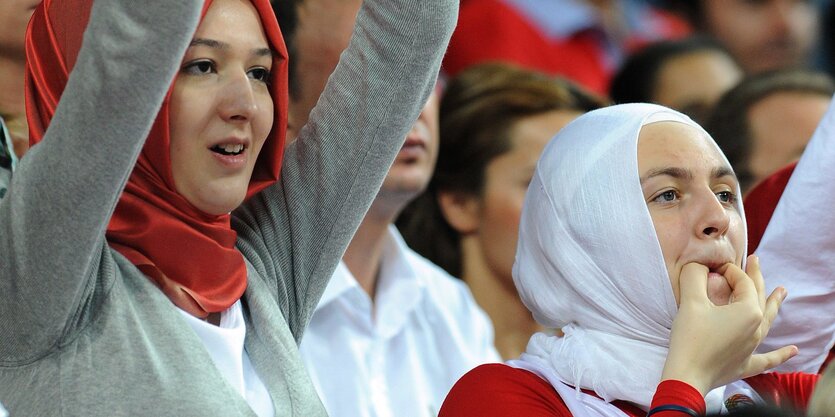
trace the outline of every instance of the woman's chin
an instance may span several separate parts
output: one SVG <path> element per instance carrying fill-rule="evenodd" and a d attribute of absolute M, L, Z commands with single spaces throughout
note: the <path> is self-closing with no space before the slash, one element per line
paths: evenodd
<path fill-rule="evenodd" d="M 187 198 L 192 205 L 199 210 L 207 214 L 216 216 L 228 214 L 237 208 L 242 203 L 246 193 L 240 193 L 241 195 L 224 195 L 218 193 L 207 197 L 211 197 L 212 198 L 192 199 Z"/>

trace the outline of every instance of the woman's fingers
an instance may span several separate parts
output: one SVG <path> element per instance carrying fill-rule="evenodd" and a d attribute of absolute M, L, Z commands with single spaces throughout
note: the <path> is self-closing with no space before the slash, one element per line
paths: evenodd
<path fill-rule="evenodd" d="M 700 303 L 709 302 L 707 295 L 707 278 L 709 269 L 703 265 L 696 263 L 688 263 L 683 266 L 680 275 L 680 305 L 684 305 L 687 302 L 698 302 Z"/>
<path fill-rule="evenodd" d="M 729 263 L 720 268 L 718 272 L 724 276 L 732 290 L 732 297 L 733 303 L 749 300 L 759 303 L 757 289 L 752 279 L 743 271 L 738 266 Z"/>
<path fill-rule="evenodd" d="M 746 273 L 751 279 L 756 289 L 761 308 L 764 309 L 766 304 L 765 285 L 760 266 L 759 259 L 756 255 L 749 255 L 747 259 Z"/>
<path fill-rule="evenodd" d="M 762 332 L 762 340 L 766 337 L 774 320 L 775 319 L 784 300 L 787 295 L 787 291 L 782 287 L 778 287 L 771 293 L 766 302 L 766 305 L 763 314 L 763 321 L 761 326 Z"/>
<path fill-rule="evenodd" d="M 743 372 L 742 378 L 746 378 L 752 376 L 760 374 L 782 364 L 793 357 L 798 354 L 798 348 L 793 345 L 789 345 L 776 350 L 761 354 L 754 354 L 750 357 L 746 367 Z"/>

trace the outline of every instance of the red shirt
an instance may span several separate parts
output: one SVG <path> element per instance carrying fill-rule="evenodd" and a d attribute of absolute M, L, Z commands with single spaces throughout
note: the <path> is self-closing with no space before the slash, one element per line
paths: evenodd
<path fill-rule="evenodd" d="M 568 417 L 572 416 L 562 399 L 550 383 L 531 372 L 501 364 L 487 364 L 478 367 L 465 374 L 450 391 L 440 411 L 439 417 L 482 416 Z M 797 405 L 800 410 L 804 410 L 819 375 L 801 374 L 784 374 L 768 373 L 745 379 L 768 403 L 775 406 L 788 405 Z M 705 413 L 705 401 L 696 389 L 681 381 L 663 381 L 657 388 L 651 407 L 666 404 L 674 404 L 689 408 L 701 414 Z M 614 401 L 613 404 L 630 417 L 645 417 L 646 411 L 623 401 Z M 654 414 L 659 417 L 681 417 L 687 414 L 671 411 Z"/>

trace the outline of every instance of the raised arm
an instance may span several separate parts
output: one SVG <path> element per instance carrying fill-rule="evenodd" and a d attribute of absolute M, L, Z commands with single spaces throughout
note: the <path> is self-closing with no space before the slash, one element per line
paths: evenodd
<path fill-rule="evenodd" d="M 780 285 L 788 289 L 788 295 L 768 336 L 758 350 L 766 351 L 782 345 L 793 344 L 799 347 L 798 355 L 775 370 L 783 372 L 797 371 L 816 374 L 835 340 L 835 107 L 830 106 L 792 175 L 775 210 L 756 253 L 760 258 L 768 291 Z"/>
<path fill-rule="evenodd" d="M 297 341 L 345 249 L 378 190 L 402 142 L 433 87 L 444 51 L 456 21 L 458 0 L 366 0 L 359 13 L 352 39 L 298 139 L 289 147 L 285 158 L 280 182 L 252 200 L 236 213 L 232 223 L 239 233 L 239 247 L 260 273 L 275 281 L 279 302 Z"/>
<path fill-rule="evenodd" d="M 33 148 L 21 162 L 6 196 L 0 205 L 0 332 L 0 359 L 10 361 L 35 357 L 56 344 L 95 285 L 103 256 L 109 256 L 104 239 L 106 226 L 199 20 L 203 0 L 150 0 L 139 3 L 133 0 L 97 0 L 93 5 L 82 47 L 43 142 Z M 78 7 L 75 13 L 84 14 L 85 2 L 55 2 L 49 8 Z M 45 19 L 40 10 L 33 19 Z"/>

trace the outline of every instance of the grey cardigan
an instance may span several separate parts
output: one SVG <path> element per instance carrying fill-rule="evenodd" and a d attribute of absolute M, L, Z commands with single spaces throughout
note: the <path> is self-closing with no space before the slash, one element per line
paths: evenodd
<path fill-rule="evenodd" d="M 77 63 L 45 139 L 24 157 L 0 206 L 0 400 L 13 416 L 162 416 L 255 416 L 243 398 L 224 381 L 198 338 L 163 293 L 104 240 L 105 228 L 199 19 L 201 0 L 145 0 L 140 7 L 134 0 L 97 0 Z M 247 327 L 245 346 L 253 364 L 271 394 L 278 417 L 325 415 L 296 348 L 327 282 L 376 193 L 409 128 L 433 86 L 439 65 L 457 16 L 458 0 L 366 0 L 350 45 L 301 135 L 287 150 L 280 182 L 247 202 L 232 217 L 239 236 L 238 246 L 247 261 L 248 287 L 242 299 Z"/>

